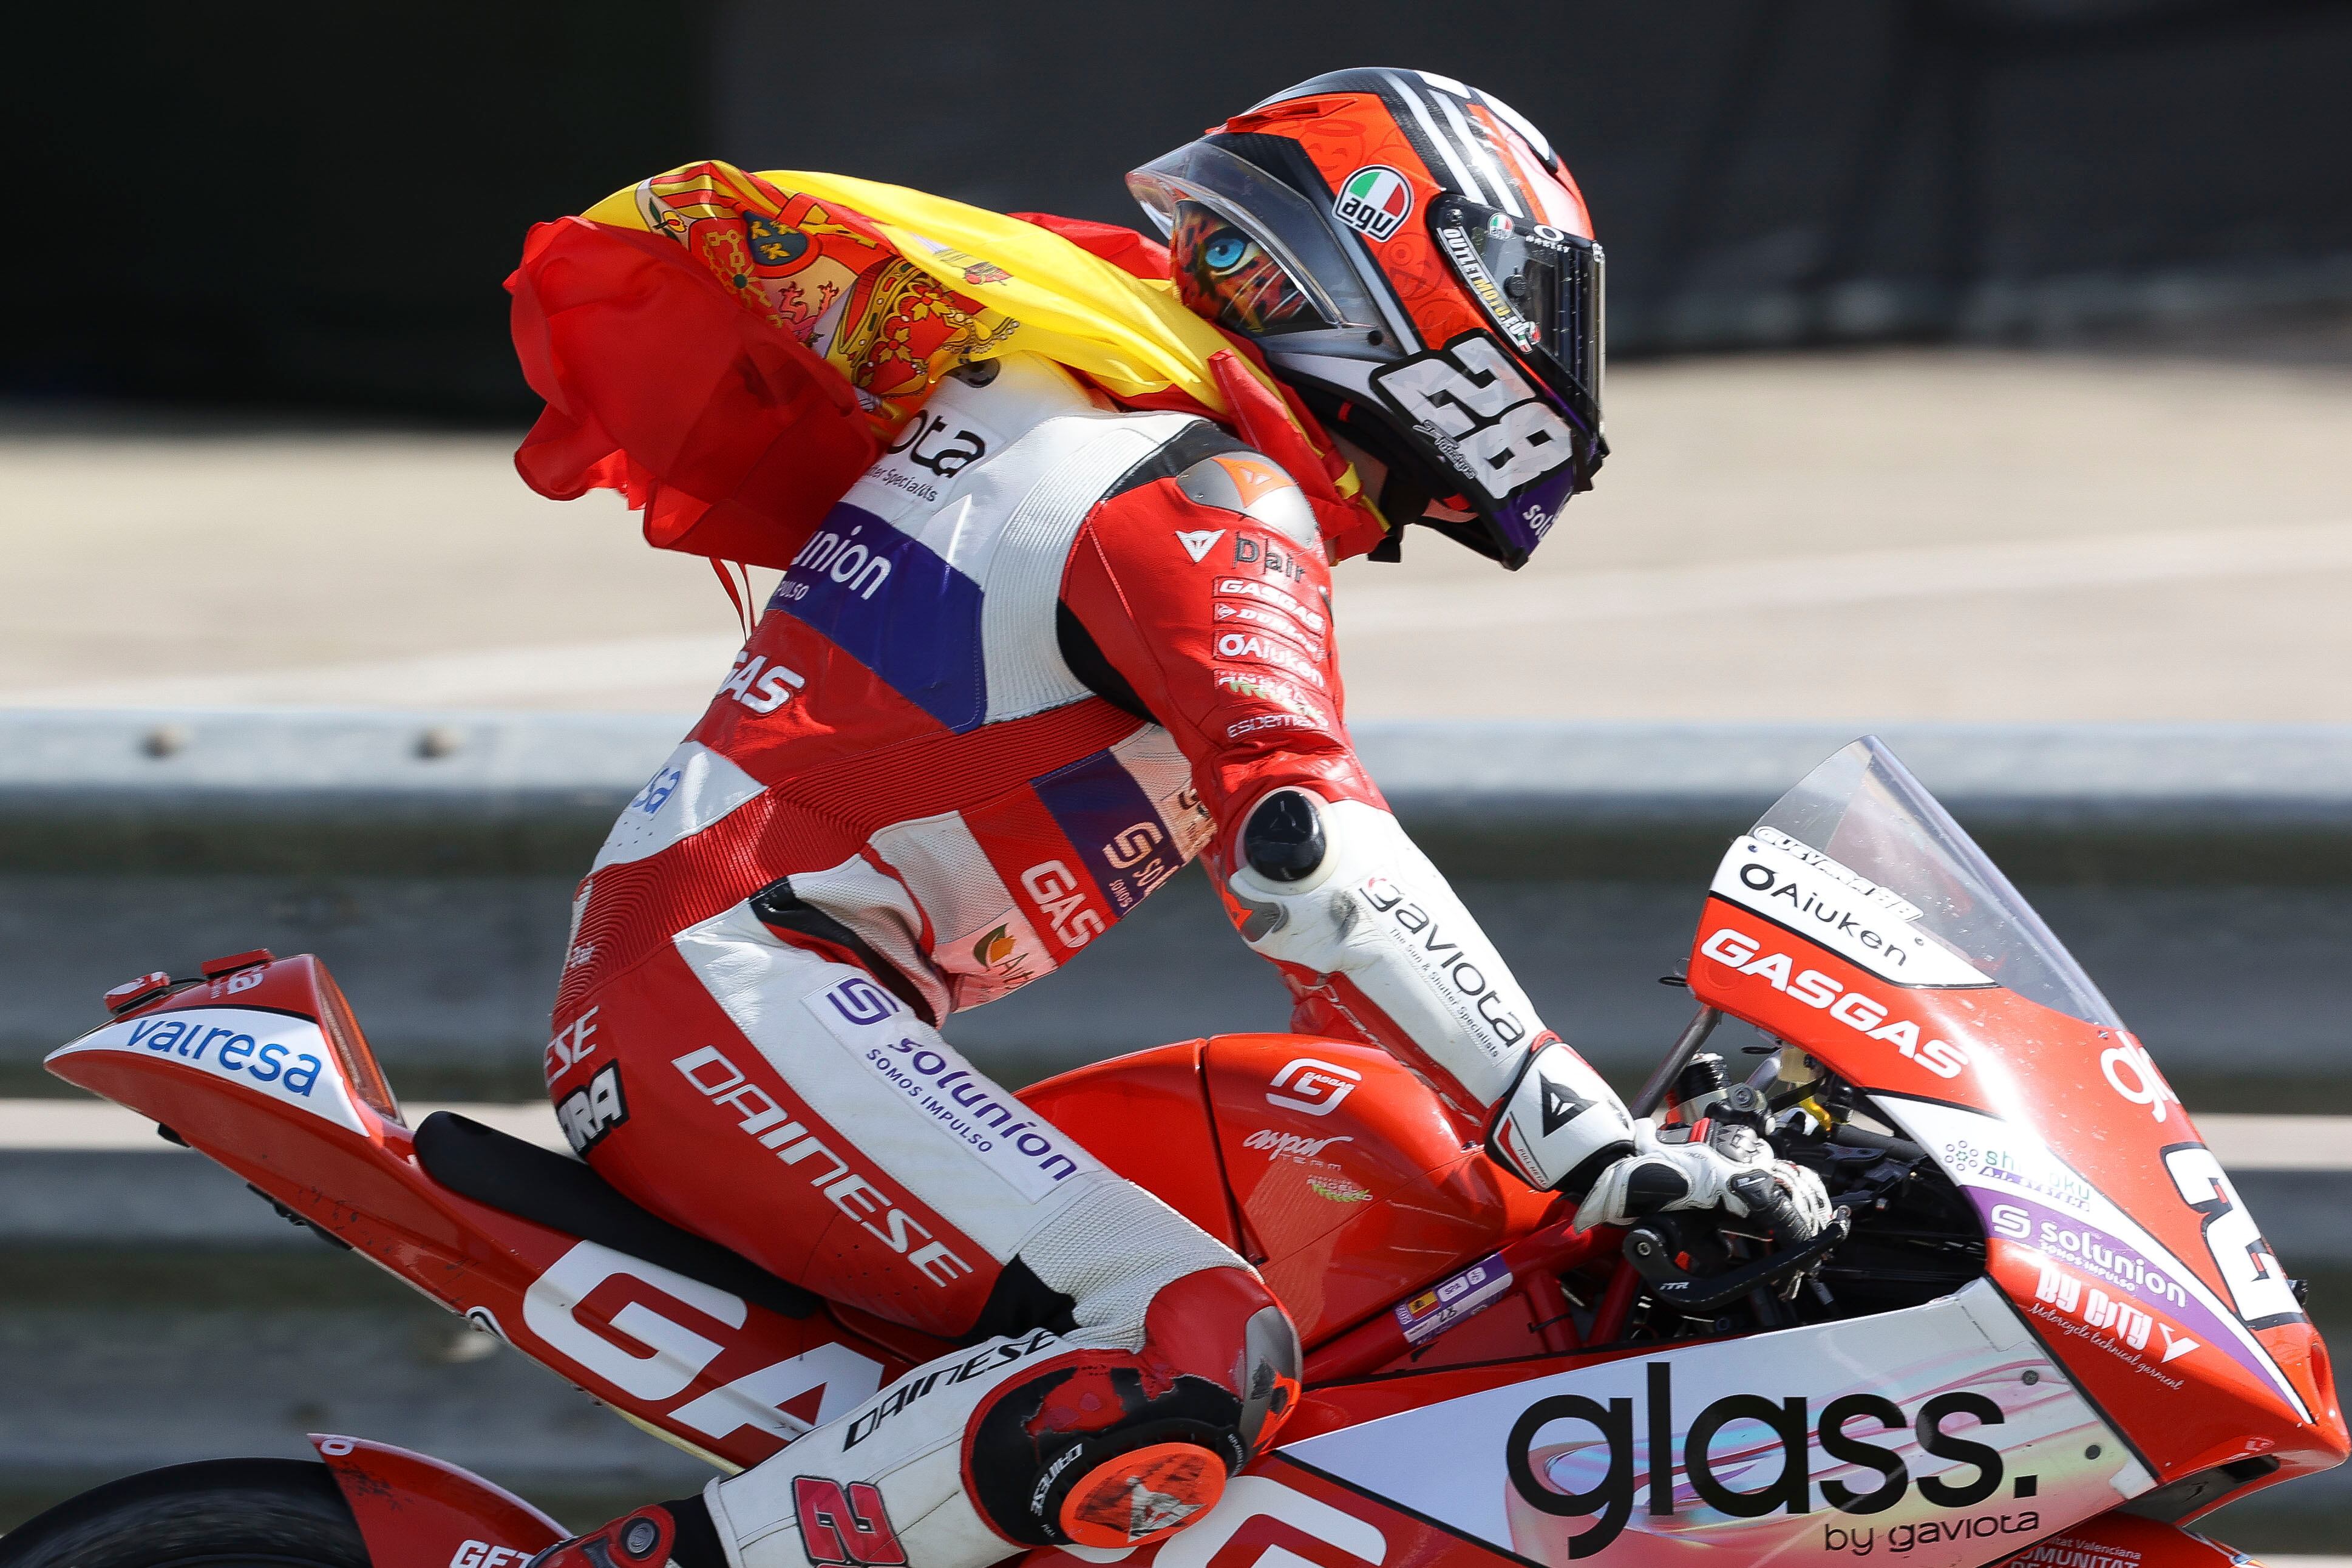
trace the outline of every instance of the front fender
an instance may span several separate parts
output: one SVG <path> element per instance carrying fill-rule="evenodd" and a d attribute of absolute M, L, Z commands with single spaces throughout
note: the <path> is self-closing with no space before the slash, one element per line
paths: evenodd
<path fill-rule="evenodd" d="M 467 1471 L 432 1458 L 400 1448 L 347 1437 L 312 1434 L 309 1439 L 329 1468 L 354 1517 L 374 1568 L 519 1568 L 530 1557 L 569 1535 L 555 1521 L 520 1499 Z"/>

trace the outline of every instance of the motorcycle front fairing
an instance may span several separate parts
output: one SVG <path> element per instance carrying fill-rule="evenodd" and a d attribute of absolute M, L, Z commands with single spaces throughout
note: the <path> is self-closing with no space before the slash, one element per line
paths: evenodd
<path fill-rule="evenodd" d="M 1986 1235 L 1988 1274 L 2179 1505 L 2170 1516 L 2189 1518 L 2253 1487 L 2342 1462 L 2348 1445 L 2325 1351 L 2275 1256 L 2146 1049 L 2010 883 L 1882 743 L 1866 737 L 1832 757 L 1771 808 L 1721 862 L 1696 934 L 1689 979 L 1697 998 L 1810 1053 L 1867 1096 L 1888 1124 L 1926 1148 L 1972 1205 Z"/>

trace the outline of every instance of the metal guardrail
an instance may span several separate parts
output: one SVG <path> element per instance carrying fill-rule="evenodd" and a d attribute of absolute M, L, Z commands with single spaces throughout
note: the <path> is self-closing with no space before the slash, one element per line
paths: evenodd
<path fill-rule="evenodd" d="M 684 716 L 551 714 L 0 710 L 0 868 L 11 871 L 417 871 L 577 873 L 617 811 L 688 727 Z M 2010 868 L 2027 881 L 2042 867 L 2141 883 L 2196 876 L 2296 881 L 2352 875 L 2352 727 L 2158 726 L 2008 727 L 1892 725 L 1878 731 L 1980 839 L 2047 853 Z M 1419 831 L 1503 852 L 1489 873 L 1658 873 L 1652 846 L 1698 847 L 1710 866 L 1721 840 L 1859 729 L 1840 725 L 1431 722 L 1359 725 L 1355 737 L 1374 775 Z"/>
<path fill-rule="evenodd" d="M 687 722 L 666 715 L 0 712 L 0 954 L 10 1001 L 0 1012 L 0 1093 L 42 1092 L 38 1056 L 96 1020 L 96 994 L 127 975 L 259 945 L 326 956 L 404 1093 L 513 1099 L 530 1093 L 574 883 L 619 808 L 666 756 Z M 2352 1053 L 2344 1050 L 2352 925 L 2352 728 L 2148 727 L 2065 728 L 1888 726 L 1883 735 L 2031 895 L 2163 1060 L 2191 1103 L 2245 1110 L 2352 1108 Z M 1360 726 L 1358 745 L 1400 814 L 1491 929 L 1551 1021 L 1611 1072 L 1637 1078 L 1680 1023 L 1681 999 L 1651 982 L 1683 961 L 1703 883 L 1727 839 L 1854 731 L 1832 726 L 1432 723 Z M 1226 928 L 1202 887 L 1156 898 L 1054 980 L 953 1021 L 957 1040 L 1010 1079 L 1170 1039 L 1281 1021 L 1280 989 Z"/>

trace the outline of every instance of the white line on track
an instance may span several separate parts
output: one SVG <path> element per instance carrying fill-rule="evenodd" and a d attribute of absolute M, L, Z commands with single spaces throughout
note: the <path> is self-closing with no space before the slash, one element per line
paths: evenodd
<path fill-rule="evenodd" d="M 0 1151 L 171 1152 L 172 1146 L 158 1136 L 155 1124 L 145 1116 L 126 1108 L 96 1100 L 0 1099 Z M 544 1103 L 413 1103 L 401 1107 L 407 1124 L 413 1128 L 436 1111 L 451 1111 L 530 1143 L 560 1151 L 567 1147 L 550 1105 Z"/>
<path fill-rule="evenodd" d="M 1996 593 L 2013 594 L 2352 570 L 2352 521 L 2000 542 L 1600 571 L 1477 582 L 1342 580 L 1338 606 L 1346 630 L 1402 632 L 1588 623 Z M 738 642 L 728 632 L 710 632 L 460 652 L 383 661 L 0 691 L 0 706 L 495 706 L 551 697 L 612 699 L 633 691 L 658 692 L 672 704 L 678 689 L 716 688 Z"/>
<path fill-rule="evenodd" d="M 17 693 L 0 691 L 0 705 L 37 707 L 317 706 L 465 706 L 555 696 L 581 697 L 687 685 L 718 687 L 739 640 L 725 633 L 636 638 L 436 654 L 405 659 L 235 674 L 69 685 Z"/>

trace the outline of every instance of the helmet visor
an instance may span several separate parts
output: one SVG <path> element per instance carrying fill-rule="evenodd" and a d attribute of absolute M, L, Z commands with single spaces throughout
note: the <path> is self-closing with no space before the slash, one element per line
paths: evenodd
<path fill-rule="evenodd" d="M 1497 331 L 1593 438 L 1601 434 L 1601 385 L 1605 349 L 1603 255 L 1597 243 L 1450 194 L 1432 204 L 1430 224 L 1440 249 Z"/>
<path fill-rule="evenodd" d="M 1165 236 L 1179 243 L 1189 205 L 1216 215 L 1239 229 L 1300 288 L 1318 320 L 1292 320 L 1291 330 L 1307 326 L 1371 328 L 1381 324 L 1381 315 L 1323 215 L 1304 195 L 1234 153 L 1207 141 L 1193 141 L 1129 174 L 1128 188 Z"/>

